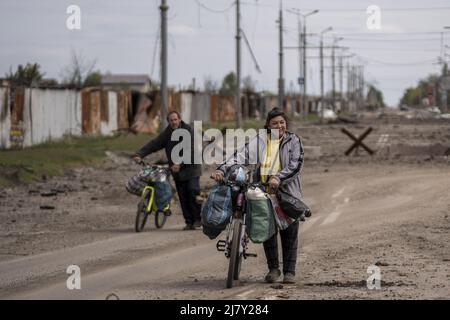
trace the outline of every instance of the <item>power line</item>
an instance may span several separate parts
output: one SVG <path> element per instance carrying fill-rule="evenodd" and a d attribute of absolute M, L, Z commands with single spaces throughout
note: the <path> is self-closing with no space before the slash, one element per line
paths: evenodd
<path fill-rule="evenodd" d="M 229 6 L 224 9 L 214 9 L 207 6 L 198 0 L 195 0 L 195 1 L 198 5 L 198 6 L 203 8 L 204 9 L 213 13 L 220 13 L 220 14 L 224 13 L 228 11 L 234 7 L 235 3 L 234 0 Z"/>
<path fill-rule="evenodd" d="M 389 35 L 387 36 L 408 35 L 420 35 L 431 34 L 440 35 L 441 33 L 448 34 L 450 33 L 450 32 L 446 31 L 441 32 L 433 31 L 426 31 L 424 32 L 363 32 L 347 33 L 343 33 L 339 32 L 339 35 L 344 36 L 361 35 L 368 36 L 366 35 L 375 36 L 384 36 Z"/>
<path fill-rule="evenodd" d="M 359 42 L 357 41 L 366 42 L 396 42 L 403 41 L 401 42 L 416 41 L 441 41 L 441 38 L 430 38 L 410 39 L 373 39 L 355 38 L 345 38 L 344 41 L 353 42 L 351 41 Z M 326 39 L 329 40 L 331 40 L 331 38 Z M 444 40 L 446 39 L 445 37 Z"/>
<path fill-rule="evenodd" d="M 151 71 L 151 77 L 153 78 L 154 71 L 156 58 L 157 54 L 158 47 L 160 36 L 160 24 L 158 20 L 158 28 L 157 35 L 155 39 L 155 42 L 153 55 Z"/>
<path fill-rule="evenodd" d="M 262 72 L 255 56 L 249 42 L 247 37 L 243 29 L 241 27 L 241 31 L 246 44 L 248 48 L 252 58 L 255 64 L 255 66 L 256 70 L 260 73 L 262 73 Z"/>
<path fill-rule="evenodd" d="M 414 62 L 404 63 L 388 62 L 375 59 L 367 57 L 358 54 L 354 54 L 364 60 L 368 60 L 369 62 L 382 64 L 396 66 L 402 66 L 419 65 L 427 63 L 431 63 L 436 62 L 436 59 L 432 59 Z"/>
<path fill-rule="evenodd" d="M 420 7 L 386 8 L 382 7 L 382 11 L 423 11 L 450 10 L 450 6 L 444 6 L 440 7 Z M 351 12 L 357 12 L 366 11 L 366 8 L 351 8 L 345 9 L 333 8 L 328 9 L 320 9 L 321 12 L 344 12 L 342 13 Z M 279 8 L 275 5 L 263 4 L 257 3 L 245 2 L 241 2 L 241 4 L 246 5 L 250 5 L 254 6 L 256 5 L 261 7 L 272 8 Z M 318 8 L 302 8 L 302 10 L 307 11 L 312 11 Z"/>

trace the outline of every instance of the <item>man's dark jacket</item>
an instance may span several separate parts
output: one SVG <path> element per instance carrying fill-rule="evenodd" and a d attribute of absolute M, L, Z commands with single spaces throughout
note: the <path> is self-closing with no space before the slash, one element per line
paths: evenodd
<path fill-rule="evenodd" d="M 140 149 L 136 154 L 142 158 L 154 152 L 156 152 L 164 148 L 166 153 L 167 158 L 170 166 L 174 164 L 171 158 L 171 154 L 173 147 L 182 141 L 171 141 L 172 132 L 175 131 L 169 125 L 159 136 L 152 140 Z M 174 180 L 179 181 L 186 181 L 196 177 L 200 177 L 202 173 L 201 164 L 194 164 L 194 142 L 193 140 L 194 136 L 194 132 L 191 126 L 182 121 L 179 128 L 189 130 L 191 137 L 191 149 L 192 153 L 191 162 L 193 164 L 182 164 L 179 173 L 173 173 Z"/>

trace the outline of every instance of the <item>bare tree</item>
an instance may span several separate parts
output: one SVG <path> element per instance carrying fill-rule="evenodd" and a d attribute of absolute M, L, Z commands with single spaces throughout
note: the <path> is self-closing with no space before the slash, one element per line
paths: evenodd
<path fill-rule="evenodd" d="M 207 76 L 205 77 L 204 78 L 204 91 L 207 93 L 214 94 L 212 93 L 217 93 L 219 89 L 219 85 L 218 81 L 215 80 L 211 77 L 213 76 Z"/>
<path fill-rule="evenodd" d="M 78 87 L 82 87 L 87 77 L 92 73 L 97 61 L 95 60 L 89 60 L 83 56 L 83 54 L 72 49 L 71 54 L 71 60 L 68 66 L 64 69 L 62 73 L 63 79 L 63 83 L 67 85 Z"/>

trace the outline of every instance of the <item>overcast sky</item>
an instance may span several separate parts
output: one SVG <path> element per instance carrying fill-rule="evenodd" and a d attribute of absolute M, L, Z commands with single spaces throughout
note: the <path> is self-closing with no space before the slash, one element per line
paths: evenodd
<path fill-rule="evenodd" d="M 62 71 L 69 62 L 72 48 L 90 60 L 97 59 L 96 68 L 103 72 L 148 74 L 152 78 L 160 78 L 159 47 L 155 48 L 159 31 L 159 0 L 39 0 L 1 0 L 0 5 L 0 77 L 19 64 L 38 62 L 48 78 L 61 79 Z M 325 43 L 329 44 L 334 36 L 345 37 L 339 44 L 350 47 L 347 52 L 356 54 L 355 58 L 347 59 L 344 63 L 365 64 L 366 80 L 381 88 L 388 104 L 396 105 L 405 88 L 415 84 L 417 80 L 433 72 L 438 72 L 441 68 L 435 63 L 441 52 L 441 32 L 444 32 L 444 44 L 450 45 L 450 30 L 444 31 L 443 26 L 450 26 L 450 4 L 448 0 L 419 1 L 415 0 L 385 1 L 380 0 L 312 1 L 283 0 L 284 8 L 299 8 L 305 13 L 315 9 L 321 10 L 307 19 L 308 33 L 318 33 L 329 26 L 333 26 L 333 31 L 324 35 Z M 235 69 L 235 8 L 232 0 L 169 0 L 169 84 L 178 87 L 187 87 L 195 77 L 197 85 L 202 88 L 205 76 L 209 76 L 220 82 L 225 74 Z M 257 81 L 258 89 L 277 91 L 278 67 L 278 34 L 276 22 L 278 16 L 279 0 L 244 0 L 242 6 L 242 28 L 246 34 L 263 73 L 257 72 L 248 50 L 243 41 L 242 64 L 243 76 L 250 75 Z M 298 52 L 288 48 L 285 52 L 285 67 L 286 89 L 298 90 Z M 286 46 L 297 46 L 297 16 L 284 11 L 285 24 L 284 41 Z M 319 60 L 311 57 L 308 61 L 308 92 L 318 94 L 320 90 L 319 79 Z M 365 11 L 370 4 L 381 7 L 381 30 L 369 30 L 365 24 L 369 16 Z M 67 7 L 74 4 L 81 8 L 81 30 L 67 30 Z M 325 91 L 331 90 L 331 59 L 325 59 Z M 309 46 L 318 45 L 318 37 L 313 35 L 308 38 Z M 308 49 L 308 57 L 318 56 L 319 49 Z M 224 12 L 215 13 L 206 8 Z M 330 49 L 324 53 L 330 55 Z"/>

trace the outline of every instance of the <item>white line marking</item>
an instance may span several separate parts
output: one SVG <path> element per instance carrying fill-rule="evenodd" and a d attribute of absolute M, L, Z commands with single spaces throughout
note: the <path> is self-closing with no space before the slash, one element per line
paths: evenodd
<path fill-rule="evenodd" d="M 253 289 L 249 290 L 240 294 L 237 295 L 237 297 L 241 298 L 245 298 L 251 293 L 255 291 L 256 290 Z"/>
<path fill-rule="evenodd" d="M 344 192 L 345 188 L 344 186 L 343 188 L 334 194 L 333 193 L 332 198 L 336 198 L 338 197 Z"/>
<path fill-rule="evenodd" d="M 332 223 L 336 221 L 339 216 L 340 216 L 342 212 L 340 211 L 334 211 L 325 219 L 321 225 L 324 225 Z"/>

